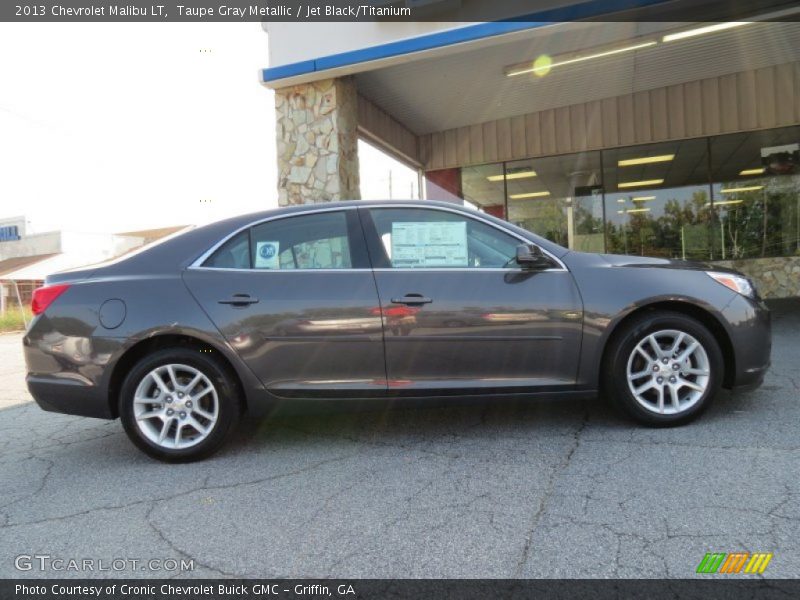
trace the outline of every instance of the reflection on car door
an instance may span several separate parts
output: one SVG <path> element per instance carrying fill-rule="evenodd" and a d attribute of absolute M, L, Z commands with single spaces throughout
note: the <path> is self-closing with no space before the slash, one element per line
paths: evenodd
<path fill-rule="evenodd" d="M 459 213 L 438 209 L 395 207 L 360 209 L 375 273 L 384 325 L 387 377 L 391 394 L 411 396 L 429 394 L 512 392 L 566 388 L 576 382 L 581 332 L 582 304 L 571 273 L 555 263 L 553 270 L 523 271 L 512 260 L 520 240 L 490 224 Z"/>
<path fill-rule="evenodd" d="M 188 269 L 183 276 L 188 287 L 228 341 L 272 393 L 284 397 L 328 397 L 381 396 L 386 389 L 380 309 L 374 280 L 370 269 L 358 216 L 355 210 L 339 210 L 277 219 L 249 228 L 218 249 L 201 267 Z"/>

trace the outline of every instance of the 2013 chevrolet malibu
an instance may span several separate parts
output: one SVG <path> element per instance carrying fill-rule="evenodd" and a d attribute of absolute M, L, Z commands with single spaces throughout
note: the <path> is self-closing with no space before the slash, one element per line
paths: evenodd
<path fill-rule="evenodd" d="M 92 417 L 120 418 L 130 439 L 147 454 L 165 461 L 185 461 L 207 456 L 220 446 L 244 410 L 257 414 L 286 399 L 535 395 L 566 396 L 604 394 L 631 417 L 649 426 L 686 424 L 705 409 L 720 388 L 759 386 L 770 363 L 770 314 L 748 278 L 731 270 L 663 259 L 574 252 L 496 218 L 457 205 L 428 202 L 353 202 L 291 207 L 231 219 L 191 230 L 111 264 L 50 276 L 33 297 L 34 318 L 24 338 L 28 388 L 42 409 Z"/>

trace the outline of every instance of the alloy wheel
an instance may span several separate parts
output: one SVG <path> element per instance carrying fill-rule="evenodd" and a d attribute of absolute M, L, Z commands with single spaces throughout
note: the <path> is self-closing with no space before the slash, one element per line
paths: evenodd
<path fill-rule="evenodd" d="M 167 364 L 155 368 L 143 377 L 136 389 L 133 402 L 134 416 L 138 428 L 145 437 L 158 446 L 169 449 L 184 449 L 198 444 L 212 432 L 219 416 L 219 401 L 216 388 L 205 374 L 196 368 L 183 364 Z"/>
<path fill-rule="evenodd" d="M 627 380 L 630 391 L 638 403 L 647 410 L 656 414 L 673 415 L 682 413 L 690 409 L 702 398 L 710 383 L 710 362 L 705 348 L 695 337 L 683 331 L 668 329 L 649 334 L 638 343 L 630 354 L 627 365 Z"/>

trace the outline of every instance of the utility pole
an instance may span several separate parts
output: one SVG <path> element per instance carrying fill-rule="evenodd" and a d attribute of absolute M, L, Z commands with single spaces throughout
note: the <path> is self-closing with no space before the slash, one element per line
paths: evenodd
<path fill-rule="evenodd" d="M 685 228 L 682 224 L 681 229 L 681 236 L 682 256 L 682 260 L 686 260 L 685 243 Z"/>

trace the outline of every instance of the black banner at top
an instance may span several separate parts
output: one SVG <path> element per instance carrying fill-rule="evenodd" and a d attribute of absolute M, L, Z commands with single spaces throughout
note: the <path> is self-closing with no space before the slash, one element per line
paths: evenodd
<path fill-rule="evenodd" d="M 426 21 L 451 22 L 519 21 L 558 22 L 583 20 L 606 21 L 665 21 L 704 22 L 745 20 L 756 17 L 771 20 L 799 20 L 800 10 L 796 0 L 472 0 L 125 0 L 118 2 L 111 0 L 3 0 L 0 4 L 0 22 L 125 22 L 313 22 Z"/>

